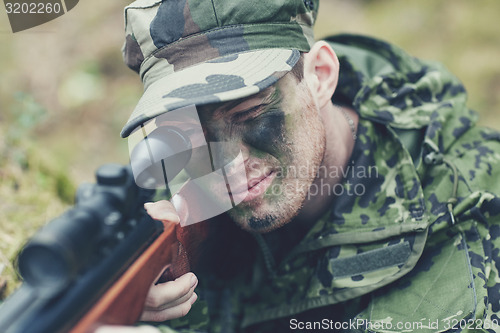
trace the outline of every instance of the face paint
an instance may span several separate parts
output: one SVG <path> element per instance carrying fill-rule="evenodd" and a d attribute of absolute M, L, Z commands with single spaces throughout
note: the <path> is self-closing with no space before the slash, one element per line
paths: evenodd
<path fill-rule="evenodd" d="M 275 110 L 267 111 L 266 113 L 250 121 L 244 130 L 243 139 L 244 142 L 258 150 L 271 153 L 273 155 L 279 155 L 281 146 L 283 145 L 283 139 L 285 135 L 284 131 L 285 127 L 285 113 L 281 110 L 277 109 Z"/>
<path fill-rule="evenodd" d="M 240 147 L 244 152 L 249 194 L 246 199 L 228 212 L 232 219 L 244 229 L 254 232 L 266 232 L 277 228 L 291 221 L 300 209 L 306 197 L 308 190 L 314 179 L 315 173 L 323 158 L 325 143 L 324 128 L 316 106 L 306 85 L 298 82 L 293 78 L 287 75 L 274 86 L 257 95 L 232 104 L 225 109 L 222 104 L 209 111 L 200 110 L 200 118 L 207 134 L 207 140 L 213 139 L 232 143 L 234 147 Z M 298 170 L 308 170 L 300 176 L 287 171 L 291 168 Z"/>

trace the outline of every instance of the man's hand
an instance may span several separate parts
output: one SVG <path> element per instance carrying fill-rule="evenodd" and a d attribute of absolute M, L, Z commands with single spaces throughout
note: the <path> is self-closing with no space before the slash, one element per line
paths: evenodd
<path fill-rule="evenodd" d="M 159 322 L 185 316 L 189 311 L 192 305 L 198 297 L 194 291 L 198 281 L 196 277 L 193 273 L 187 273 L 173 281 L 158 284 L 151 287 L 147 296 L 144 309 L 140 319 L 142 321 L 152 321 Z"/>
<path fill-rule="evenodd" d="M 144 321 L 155 321 L 159 322 L 185 316 L 189 311 L 197 296 L 194 290 L 198 281 L 196 276 L 192 273 L 186 273 L 175 280 L 153 285 L 150 290 L 146 299 L 145 306 L 141 319 Z M 144 206 L 149 215 L 154 219 L 164 222 L 172 222 L 179 223 L 181 219 L 172 203 L 165 200 L 154 203 L 146 203 Z M 180 215 L 184 214 L 181 210 Z"/>
<path fill-rule="evenodd" d="M 149 291 L 146 301 L 144 310 L 140 319 L 142 321 L 152 321 L 159 322 L 184 316 L 188 313 L 197 296 L 194 290 L 198 281 L 196 277 L 193 273 L 187 273 L 174 281 L 153 285 Z M 101 326 L 94 333 L 123 333 L 127 332 L 134 333 L 159 333 L 159 330 L 151 326 L 141 326 L 137 327 L 131 326 Z"/>
<path fill-rule="evenodd" d="M 194 290 L 198 283 L 198 279 L 193 273 L 189 272 L 172 281 L 157 284 L 153 284 L 148 293 L 142 314 L 140 320 L 145 321 L 161 322 L 167 320 L 178 318 L 186 315 L 197 298 L 197 296 Z M 168 201 L 163 200 L 155 203 L 146 203 L 144 206 L 148 213 L 152 218 L 157 220 L 178 223 L 180 222 L 180 218 L 174 206 Z M 130 327 L 120 326 L 101 326 L 95 332 L 97 333 L 140 332 L 160 332 L 156 328 L 149 326 Z M 185 214 L 188 212 L 181 212 Z"/>

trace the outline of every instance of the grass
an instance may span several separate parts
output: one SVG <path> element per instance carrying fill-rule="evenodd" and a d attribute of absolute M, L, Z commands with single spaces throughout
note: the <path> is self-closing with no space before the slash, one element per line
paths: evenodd
<path fill-rule="evenodd" d="M 16 257 L 20 248 L 35 231 L 46 222 L 61 213 L 72 201 L 72 197 L 75 187 L 64 171 L 43 162 L 34 150 L 34 145 L 24 147 L 18 146 L 7 155 L 0 164 L 1 173 L 0 182 L 0 197 L 8 199 L 0 201 L 0 218 L 2 229 L 0 236 L 0 263 L 6 266 L 2 274 L 6 276 L 8 281 L 6 295 L 17 285 L 18 277 L 14 268 Z"/>

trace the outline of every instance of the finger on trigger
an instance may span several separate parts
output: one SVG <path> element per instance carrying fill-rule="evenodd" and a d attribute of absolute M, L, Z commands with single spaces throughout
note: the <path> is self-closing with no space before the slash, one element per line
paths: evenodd
<path fill-rule="evenodd" d="M 153 203 L 144 203 L 144 207 L 150 216 L 154 219 L 162 221 L 180 222 L 180 219 L 174 207 L 168 200 L 163 200 Z"/>
<path fill-rule="evenodd" d="M 187 203 L 183 196 L 179 193 L 177 193 L 172 197 L 171 202 L 173 206 L 178 214 L 180 218 L 181 224 L 181 226 L 184 226 L 189 217 L 189 211 L 187 205 Z"/>

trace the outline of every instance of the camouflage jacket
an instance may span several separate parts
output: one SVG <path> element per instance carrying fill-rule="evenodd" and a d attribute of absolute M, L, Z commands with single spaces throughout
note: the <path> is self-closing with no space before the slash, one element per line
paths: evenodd
<path fill-rule="evenodd" d="M 237 231 L 226 232 L 220 254 L 233 260 L 214 259 L 209 269 L 197 271 L 200 281 L 199 298 L 187 316 L 159 327 L 164 331 L 207 332 L 287 332 L 293 330 L 320 331 L 389 332 L 498 331 L 500 306 L 500 198 L 500 173 L 495 166 L 500 159 L 500 133 L 475 126 L 476 114 L 467 108 L 465 90 L 458 80 L 439 64 L 413 58 L 399 49 L 377 40 L 360 36 L 342 35 L 328 38 L 341 61 L 341 76 L 333 102 L 351 104 L 360 116 L 356 146 L 349 167 L 345 170 L 342 191 L 332 201 L 331 211 L 316 223 L 283 260 L 276 264 L 262 239 L 251 239 Z"/>

